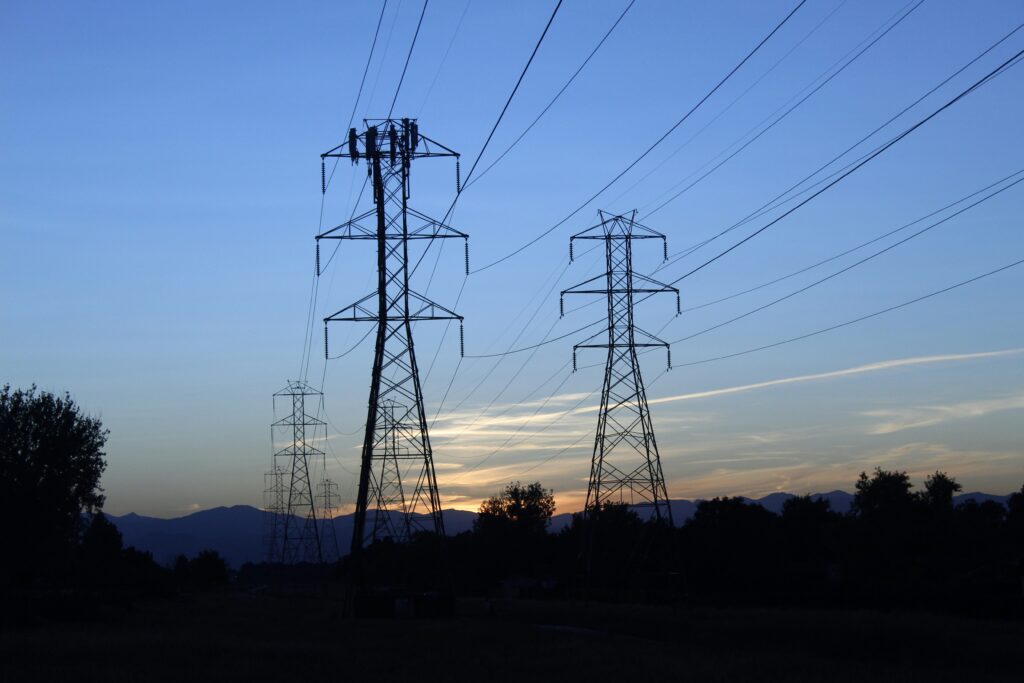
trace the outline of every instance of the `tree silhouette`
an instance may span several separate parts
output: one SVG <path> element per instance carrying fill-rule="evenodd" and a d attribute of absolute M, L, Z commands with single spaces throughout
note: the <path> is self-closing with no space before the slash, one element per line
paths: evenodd
<path fill-rule="evenodd" d="M 862 471 L 856 484 L 856 491 L 852 505 L 852 511 L 865 520 L 903 518 L 912 510 L 916 497 L 910 492 L 913 486 L 906 471 L 886 471 L 877 466 L 871 477 Z"/>
<path fill-rule="evenodd" d="M 103 448 L 108 434 L 98 419 L 85 416 L 69 395 L 57 396 L 48 392 L 38 392 L 34 386 L 26 390 L 13 390 L 6 384 L 0 392 L 0 525 L 7 548 L 3 571 L 20 583 L 42 573 L 57 574 L 66 570 L 82 527 L 82 513 L 100 510 L 104 501 L 98 481 L 105 467 Z"/>
<path fill-rule="evenodd" d="M 507 485 L 500 493 L 489 498 L 481 504 L 478 516 L 474 523 L 474 530 L 481 533 L 509 532 L 525 536 L 533 536 L 544 534 L 555 510 L 555 503 L 552 491 L 544 489 L 540 482 L 535 482 L 525 486 L 517 481 Z"/>
<path fill-rule="evenodd" d="M 937 471 L 925 479 L 925 489 L 921 496 L 922 501 L 934 511 L 953 512 L 953 496 L 962 490 L 962 486 L 944 472 Z"/>
<path fill-rule="evenodd" d="M 189 575 L 196 588 L 203 589 L 210 589 L 226 585 L 228 581 L 228 574 L 226 562 L 217 551 L 208 549 L 199 552 L 197 556 L 189 561 Z"/>
<path fill-rule="evenodd" d="M 110 573 L 119 561 L 123 546 L 122 536 L 114 524 L 109 521 L 102 512 L 93 515 L 91 522 L 83 534 L 79 552 L 83 561 L 88 568 L 95 571 Z"/>

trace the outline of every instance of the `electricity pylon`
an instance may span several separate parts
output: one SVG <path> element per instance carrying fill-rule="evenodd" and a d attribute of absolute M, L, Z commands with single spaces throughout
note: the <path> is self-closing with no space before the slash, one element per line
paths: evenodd
<path fill-rule="evenodd" d="M 632 265 L 632 244 L 634 240 L 661 239 L 667 255 L 667 242 L 665 236 L 635 222 L 635 211 L 625 217 L 601 211 L 599 224 L 570 237 L 570 260 L 575 240 L 601 240 L 605 242 L 606 272 L 562 292 L 561 306 L 564 313 L 564 296 L 568 294 L 601 294 L 607 297 L 607 327 L 573 348 L 573 367 L 575 372 L 577 350 L 585 348 L 607 348 L 607 360 L 584 515 L 593 516 L 607 503 L 620 503 L 635 507 L 651 507 L 653 519 L 671 522 L 671 510 L 637 354 L 637 348 L 665 347 L 668 351 L 668 367 L 672 368 L 669 344 L 634 326 L 634 295 L 675 292 L 679 311 L 679 290 L 634 272 Z M 589 341 L 606 332 L 608 341 L 599 343 Z M 643 340 L 637 343 L 638 334 Z"/>
<path fill-rule="evenodd" d="M 325 476 L 317 486 L 320 515 L 319 520 L 319 533 L 322 555 L 325 562 L 333 562 L 340 559 L 340 551 L 333 519 L 334 512 L 338 508 L 340 501 L 339 485 L 331 479 Z"/>
<path fill-rule="evenodd" d="M 319 274 L 319 240 L 328 239 L 376 241 L 377 248 L 377 290 L 324 319 L 326 356 L 328 323 L 336 321 L 369 321 L 378 325 L 356 504 L 351 552 L 356 560 L 364 544 L 386 537 L 404 541 L 417 531 L 445 534 L 412 332 L 412 322 L 432 320 L 459 320 L 460 334 L 463 317 L 410 289 L 410 241 L 460 237 L 466 241 L 466 261 L 468 273 L 468 236 L 409 207 L 411 162 L 416 158 L 458 157 L 457 153 L 420 133 L 415 119 L 366 119 L 363 133 L 351 128 L 347 142 L 321 155 L 322 165 L 326 158 L 348 158 L 355 164 L 364 158 L 373 190 L 374 208 L 317 236 L 317 269 Z M 374 519 L 368 526 L 366 518 L 372 504 Z"/>
<path fill-rule="evenodd" d="M 286 470 L 279 464 L 273 463 L 271 468 L 264 476 L 265 485 L 264 492 L 264 543 L 266 551 L 266 560 L 272 563 L 281 561 L 281 550 L 286 516 L 286 503 L 285 484 Z"/>
<path fill-rule="evenodd" d="M 314 444 L 325 437 L 326 423 L 307 412 L 307 397 L 317 397 L 309 405 L 315 405 L 323 395 L 304 382 L 291 380 L 285 388 L 274 394 L 274 409 L 275 419 L 271 427 L 274 467 L 272 473 L 280 471 L 287 483 L 282 487 L 285 500 L 283 522 L 275 524 L 274 554 L 278 554 L 276 560 L 283 563 L 308 562 L 323 562 L 324 558 L 318 526 L 311 467 L 325 461 L 325 452 Z"/>

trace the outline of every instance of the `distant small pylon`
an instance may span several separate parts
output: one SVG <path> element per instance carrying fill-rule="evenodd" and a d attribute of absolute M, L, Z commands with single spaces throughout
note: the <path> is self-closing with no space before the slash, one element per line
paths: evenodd
<path fill-rule="evenodd" d="M 320 531 L 319 535 L 324 562 L 334 562 L 340 559 L 340 552 L 333 518 L 340 504 L 339 484 L 326 477 L 318 484 L 319 517 Z"/>
<path fill-rule="evenodd" d="M 326 436 L 326 423 L 307 412 L 307 405 L 315 405 L 323 396 L 303 381 L 292 381 L 282 390 L 274 394 L 274 415 L 284 415 L 273 422 L 271 428 L 274 468 L 283 471 L 284 510 L 283 521 L 280 525 L 280 541 L 275 541 L 274 549 L 281 549 L 273 561 L 285 563 L 310 562 L 320 563 L 324 561 L 313 486 L 311 468 L 325 461 L 325 451 L 317 446 Z M 306 402 L 307 397 L 316 397 L 315 401 Z"/>
<path fill-rule="evenodd" d="M 264 475 L 264 545 L 266 553 L 265 557 L 268 562 L 278 562 L 282 556 L 282 544 L 286 511 L 285 480 L 286 471 L 280 466 L 274 464 L 270 470 Z"/>

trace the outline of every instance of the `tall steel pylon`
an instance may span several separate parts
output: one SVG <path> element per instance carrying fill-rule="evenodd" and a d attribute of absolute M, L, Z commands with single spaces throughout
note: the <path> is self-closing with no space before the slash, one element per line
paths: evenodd
<path fill-rule="evenodd" d="M 307 562 L 324 562 L 324 556 L 317 520 L 317 510 L 311 468 L 325 465 L 325 451 L 316 446 L 326 435 L 326 424 L 308 412 L 308 408 L 317 403 L 323 395 L 304 382 L 291 380 L 287 386 L 273 395 L 275 420 L 271 427 L 274 466 L 271 471 L 271 489 L 275 488 L 281 493 L 271 493 L 272 500 L 280 501 L 279 495 L 284 498 L 283 515 L 273 525 L 272 545 L 268 555 L 270 560 L 284 563 Z M 315 401 L 307 401 L 307 397 L 315 397 Z"/>
<path fill-rule="evenodd" d="M 651 508 L 653 518 L 671 523 L 671 511 L 637 353 L 638 348 L 663 347 L 668 350 L 668 367 L 672 368 L 669 344 L 634 326 L 634 295 L 675 292 L 679 311 L 679 290 L 634 272 L 632 264 L 632 245 L 634 240 L 660 239 L 667 257 L 667 242 L 665 236 L 637 223 L 634 211 L 626 216 L 609 214 L 601 211 L 599 224 L 572 236 L 570 240 L 570 261 L 575 240 L 602 240 L 605 246 L 607 272 L 561 292 L 561 307 L 564 314 L 564 296 L 568 294 L 601 294 L 607 297 L 607 327 L 573 348 L 573 367 L 575 372 L 577 350 L 584 348 L 607 348 L 607 357 L 585 509 L 585 515 L 594 515 L 605 503 L 622 503 L 630 506 Z M 601 334 L 608 335 L 605 343 L 590 342 Z M 637 343 L 638 334 L 644 341 Z"/>
<path fill-rule="evenodd" d="M 459 320 L 462 339 L 462 317 L 410 289 L 410 241 L 461 237 L 466 243 L 466 268 L 468 274 L 468 236 L 409 207 L 411 162 L 416 158 L 458 157 L 457 153 L 420 133 L 416 119 L 366 119 L 363 133 L 351 128 L 347 142 L 321 155 L 322 164 L 328 158 L 349 158 L 354 164 L 364 159 L 373 190 L 374 208 L 317 236 L 317 269 L 319 274 L 319 243 L 324 239 L 376 241 L 378 290 L 325 318 L 325 354 L 328 358 L 327 324 L 336 321 L 376 321 L 377 333 L 356 504 L 351 551 L 356 558 L 364 545 L 386 537 L 402 542 L 418 531 L 445 534 L 412 332 L 412 322 L 432 320 Z M 374 518 L 368 525 L 368 513 Z"/>

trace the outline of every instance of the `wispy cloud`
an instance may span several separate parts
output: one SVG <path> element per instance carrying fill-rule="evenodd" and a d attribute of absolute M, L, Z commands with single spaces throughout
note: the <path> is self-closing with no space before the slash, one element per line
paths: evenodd
<path fill-rule="evenodd" d="M 737 386 L 665 397 L 649 400 L 649 404 L 656 404 L 699 399 L 747 392 L 781 385 L 833 379 L 906 367 L 940 363 L 946 363 L 1005 357 L 1024 353 L 1024 347 L 997 351 L 962 354 L 950 354 L 914 357 L 884 361 L 838 370 L 820 373 L 796 376 Z"/>
<path fill-rule="evenodd" d="M 868 434 L 883 435 L 911 429 L 931 426 L 953 420 L 983 416 L 991 413 L 1024 408 L 1024 394 L 1021 395 L 940 405 L 919 406 L 896 409 L 864 411 L 863 415 L 883 419 L 868 430 Z"/>

